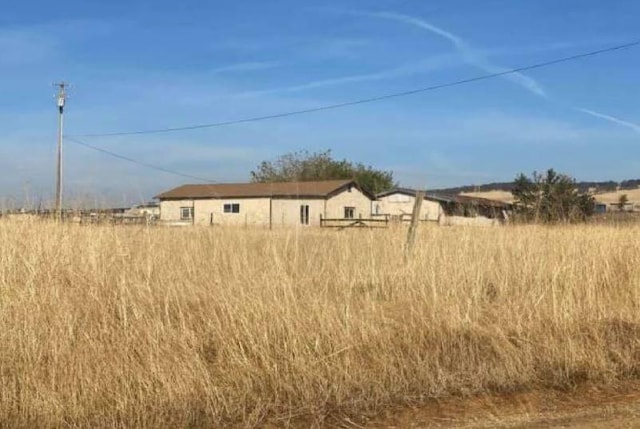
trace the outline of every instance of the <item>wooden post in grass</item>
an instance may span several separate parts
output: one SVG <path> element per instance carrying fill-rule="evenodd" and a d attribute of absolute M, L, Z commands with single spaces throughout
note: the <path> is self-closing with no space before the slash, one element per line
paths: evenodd
<path fill-rule="evenodd" d="M 420 219 L 421 208 L 425 195 L 425 191 L 417 191 L 415 197 L 415 201 L 413 209 L 412 217 L 409 229 L 405 246 L 405 261 L 409 258 L 413 252 L 416 234 Z"/>

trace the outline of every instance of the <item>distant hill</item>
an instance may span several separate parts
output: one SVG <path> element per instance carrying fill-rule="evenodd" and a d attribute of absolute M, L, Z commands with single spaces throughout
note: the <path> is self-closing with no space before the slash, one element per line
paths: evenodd
<path fill-rule="evenodd" d="M 620 182 L 611 181 L 595 182 L 583 181 L 577 183 L 578 188 L 581 192 L 585 192 L 589 190 L 595 190 L 595 193 L 601 193 L 614 192 L 618 190 L 632 190 L 640 188 L 640 179 L 631 179 Z M 428 191 L 451 194 L 470 193 L 487 193 L 495 191 L 501 191 L 510 192 L 513 188 L 513 182 L 495 182 L 491 183 L 478 185 L 471 185 L 433 190 Z"/>

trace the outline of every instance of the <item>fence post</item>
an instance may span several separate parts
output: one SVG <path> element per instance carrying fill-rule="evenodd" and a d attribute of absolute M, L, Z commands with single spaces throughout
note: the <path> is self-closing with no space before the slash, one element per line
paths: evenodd
<path fill-rule="evenodd" d="M 425 193 L 424 191 L 417 191 L 415 196 L 415 200 L 413 210 L 411 222 L 408 232 L 407 239 L 405 246 L 405 261 L 409 258 L 413 252 L 415 242 L 415 238 L 419 221 L 421 209 L 422 204 L 424 199 Z"/>

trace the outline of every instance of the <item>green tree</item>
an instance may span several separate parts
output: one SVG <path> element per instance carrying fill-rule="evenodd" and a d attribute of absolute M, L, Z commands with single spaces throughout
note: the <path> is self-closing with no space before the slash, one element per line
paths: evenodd
<path fill-rule="evenodd" d="M 250 173 L 252 182 L 279 182 L 354 179 L 365 191 L 375 194 L 393 188 L 396 184 L 393 179 L 393 173 L 389 171 L 382 171 L 366 165 L 345 160 L 337 160 L 333 158 L 330 150 L 311 153 L 305 151 L 301 151 L 284 154 L 273 161 L 262 161 L 257 168 Z"/>
<path fill-rule="evenodd" d="M 571 221 L 582 220 L 593 214 L 595 207 L 595 200 L 591 194 L 578 192 L 576 181 L 568 175 L 558 173 L 552 169 L 548 169 L 544 175 L 534 172 L 531 179 L 522 173 L 516 177 L 512 191 L 517 212 L 526 219 L 547 222 Z"/>
<path fill-rule="evenodd" d="M 530 209 L 534 207 L 537 200 L 536 185 L 533 180 L 522 173 L 520 173 L 514 181 L 514 185 L 512 190 L 512 194 L 514 197 L 514 202 L 524 209 Z"/>
<path fill-rule="evenodd" d="M 624 211 L 625 207 L 628 202 L 628 198 L 627 194 L 621 194 L 618 200 L 619 209 L 620 211 Z"/>

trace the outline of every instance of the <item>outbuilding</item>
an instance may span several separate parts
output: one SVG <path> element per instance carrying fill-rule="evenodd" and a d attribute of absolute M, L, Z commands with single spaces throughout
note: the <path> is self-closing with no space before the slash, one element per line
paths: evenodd
<path fill-rule="evenodd" d="M 378 194 L 373 206 L 373 212 L 374 216 L 384 216 L 394 218 L 400 220 L 410 220 L 412 215 L 415 202 L 416 190 L 405 188 L 396 188 Z M 421 207 L 421 212 L 419 215 L 420 220 L 431 221 L 438 221 L 444 213 L 444 211 L 440 200 L 435 200 L 426 194 Z"/>
<path fill-rule="evenodd" d="M 492 225 L 499 224 L 508 219 L 508 213 L 512 211 L 513 204 L 482 198 L 458 195 L 448 195 L 436 193 L 426 193 L 422 205 L 419 219 L 423 221 L 436 221 L 441 225 Z M 415 202 L 416 190 L 404 188 L 397 188 L 378 194 L 373 207 L 373 216 L 383 216 L 402 221 L 410 220 Z"/>

